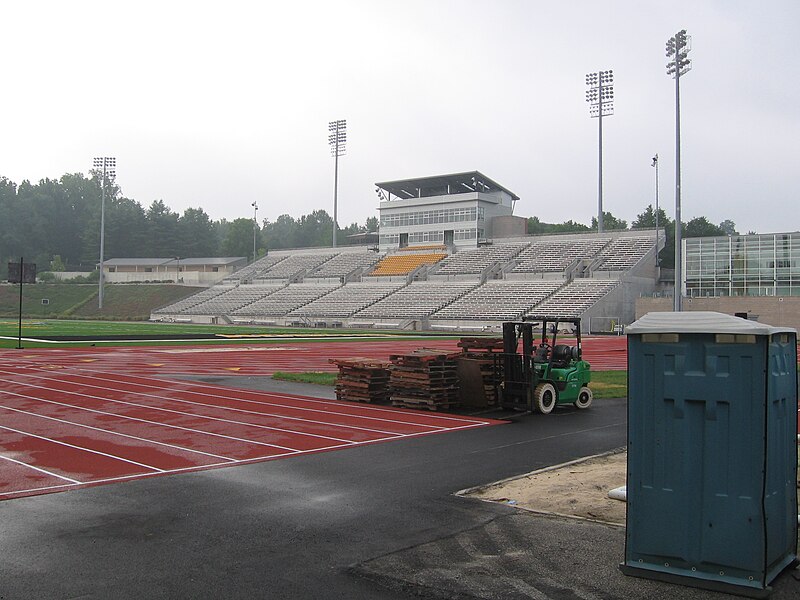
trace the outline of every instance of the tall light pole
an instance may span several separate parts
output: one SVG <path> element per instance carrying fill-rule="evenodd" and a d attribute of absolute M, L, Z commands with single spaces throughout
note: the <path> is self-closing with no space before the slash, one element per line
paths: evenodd
<path fill-rule="evenodd" d="M 603 216 L 603 180 L 602 141 L 602 120 L 604 116 L 610 116 L 614 114 L 614 107 L 613 71 L 609 70 L 586 74 L 586 84 L 589 88 L 586 92 L 586 101 L 589 105 L 590 118 L 598 117 L 599 145 L 598 188 L 598 233 L 604 232 Z"/>
<path fill-rule="evenodd" d="M 329 122 L 329 144 L 331 148 L 331 154 L 335 159 L 334 203 L 333 208 L 333 238 L 332 246 L 336 249 L 337 241 L 337 212 L 338 190 L 338 159 L 345 154 L 346 146 L 346 120 L 337 120 Z"/>
<path fill-rule="evenodd" d="M 103 310 L 104 290 L 104 240 L 106 183 L 109 178 L 113 179 L 115 175 L 115 168 L 116 162 L 114 157 L 96 157 L 93 161 L 93 167 L 98 170 L 102 170 L 101 195 L 101 219 L 100 242 L 100 265 L 99 282 L 98 309 Z"/>
<path fill-rule="evenodd" d="M 655 154 L 652 160 L 651 166 L 655 168 L 655 225 L 656 235 L 655 237 L 656 241 L 655 245 L 656 255 L 656 267 L 660 266 L 660 262 L 658 246 L 659 224 L 659 184 L 658 161 L 658 154 Z"/>
<path fill-rule="evenodd" d="M 257 242 L 256 244 L 257 234 L 257 212 L 258 208 L 257 201 L 255 201 L 250 204 L 254 209 L 253 234 L 253 260 L 256 261 Z"/>
<path fill-rule="evenodd" d="M 666 56 L 672 60 L 666 65 L 668 75 L 672 75 L 675 81 L 676 131 L 676 143 L 675 226 L 675 273 L 674 312 L 682 311 L 682 278 L 681 197 L 681 164 L 680 141 L 680 77 L 691 70 L 691 62 L 688 58 L 688 53 L 691 49 L 691 40 L 685 29 L 678 32 L 666 42 Z"/>

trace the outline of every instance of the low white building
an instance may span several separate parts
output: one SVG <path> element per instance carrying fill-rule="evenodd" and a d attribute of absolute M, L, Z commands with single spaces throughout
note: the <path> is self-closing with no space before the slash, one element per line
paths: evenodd
<path fill-rule="evenodd" d="M 247 264 L 247 258 L 241 257 L 173 258 L 117 258 L 104 260 L 105 281 L 109 283 L 120 283 L 154 281 L 162 282 L 169 281 L 176 283 L 195 286 L 209 286 L 215 284 Z"/>

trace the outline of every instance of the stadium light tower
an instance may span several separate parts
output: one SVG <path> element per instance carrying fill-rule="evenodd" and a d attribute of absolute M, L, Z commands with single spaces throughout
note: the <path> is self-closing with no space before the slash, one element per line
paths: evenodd
<path fill-rule="evenodd" d="M 101 194 L 101 219 L 100 242 L 100 264 L 99 283 L 98 308 L 102 311 L 104 298 L 104 240 L 105 218 L 105 207 L 106 185 L 107 180 L 115 178 L 115 172 L 116 160 L 112 157 L 96 157 L 93 161 L 93 165 L 94 169 L 102 171 Z"/>
<path fill-rule="evenodd" d="M 250 204 L 254 209 L 253 234 L 253 259 L 255 262 L 256 258 L 257 244 L 256 245 L 257 233 L 257 212 L 258 208 L 257 201 L 255 201 Z"/>
<path fill-rule="evenodd" d="M 329 144 L 331 148 L 331 154 L 335 159 L 334 203 L 333 208 L 333 239 L 332 244 L 335 249 L 337 242 L 336 238 L 338 229 L 337 222 L 338 179 L 338 159 L 345 154 L 346 146 L 346 120 L 338 120 L 329 122 Z"/>
<path fill-rule="evenodd" d="M 682 275 L 681 196 L 681 164 L 680 141 L 680 77 L 691 70 L 691 62 L 688 58 L 688 53 L 691 49 L 691 38 L 684 29 L 678 32 L 666 42 L 666 56 L 671 59 L 666 66 L 668 75 L 672 75 L 675 80 L 676 137 L 675 216 L 675 275 L 674 304 L 673 309 L 677 312 L 682 310 Z"/>
<path fill-rule="evenodd" d="M 590 118 L 598 118 L 599 144 L 598 209 L 598 233 L 604 232 L 603 215 L 603 187 L 602 137 L 602 121 L 604 116 L 610 116 L 614 114 L 614 103 L 613 70 L 590 73 L 586 75 L 586 84 L 589 88 L 586 92 L 586 101 L 589 105 Z"/>

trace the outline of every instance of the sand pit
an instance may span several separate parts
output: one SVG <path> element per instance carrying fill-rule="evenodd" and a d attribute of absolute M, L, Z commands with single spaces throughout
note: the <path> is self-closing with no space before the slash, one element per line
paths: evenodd
<path fill-rule="evenodd" d="M 625 485 L 627 452 L 622 449 L 611 453 L 584 459 L 538 471 L 478 488 L 466 490 L 463 495 L 484 500 L 510 504 L 526 510 L 581 518 L 625 526 L 625 502 L 608 498 L 608 493 L 611 489 Z"/>
<path fill-rule="evenodd" d="M 626 484 L 627 450 L 619 449 L 609 453 L 577 460 L 483 486 L 463 491 L 461 495 L 515 506 L 530 511 L 585 519 L 624 526 L 626 515 L 625 501 L 609 499 L 608 492 Z M 800 462 L 800 446 L 798 446 L 798 459 Z M 800 488 L 800 472 L 797 479 Z"/>

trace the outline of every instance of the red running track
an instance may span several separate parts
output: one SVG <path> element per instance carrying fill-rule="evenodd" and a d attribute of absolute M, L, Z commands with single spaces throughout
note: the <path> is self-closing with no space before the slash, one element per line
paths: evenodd
<path fill-rule="evenodd" d="M 212 468 L 355 447 L 366 444 L 497 424 L 501 421 L 316 399 L 302 396 L 233 389 L 215 385 L 170 380 L 120 371 L 128 369 L 101 370 L 95 362 L 80 362 L 86 358 L 82 352 L 74 352 L 72 366 L 65 351 L 59 351 L 59 360 L 51 363 L 42 360 L 47 353 L 0 352 L 0 499 L 5 499 L 173 473 Z"/>
<path fill-rule="evenodd" d="M 408 352 L 423 346 L 453 352 L 460 351 L 455 340 L 434 340 L 423 341 L 418 340 L 309 342 L 288 342 L 275 345 L 254 345 L 143 347 L 116 347 L 25 350 L 22 355 L 26 362 L 44 368 L 85 367 L 97 370 L 143 374 L 167 375 L 171 374 L 268 376 L 277 371 L 298 372 L 311 371 L 336 372 L 336 366 L 329 363 L 329 358 L 363 357 L 378 360 L 387 360 L 389 355 Z M 626 337 L 586 337 L 583 343 L 583 356 L 595 370 L 625 370 L 627 366 Z M 19 354 L 0 354 L 0 369 L 5 363 L 6 358 L 16 363 L 19 356 Z"/>
<path fill-rule="evenodd" d="M 336 371 L 329 358 L 365 357 L 380 360 L 424 346 L 449 351 L 459 351 L 455 340 L 411 340 L 296 342 L 269 345 L 74 348 L 70 349 L 0 350 L 0 500 L 152 476 L 253 462 L 496 424 L 501 421 L 323 400 L 302 396 L 251 391 L 170 379 L 174 374 L 266 376 L 278 371 Z M 625 368 L 625 338 L 586 338 L 584 356 L 596 369 Z"/>

